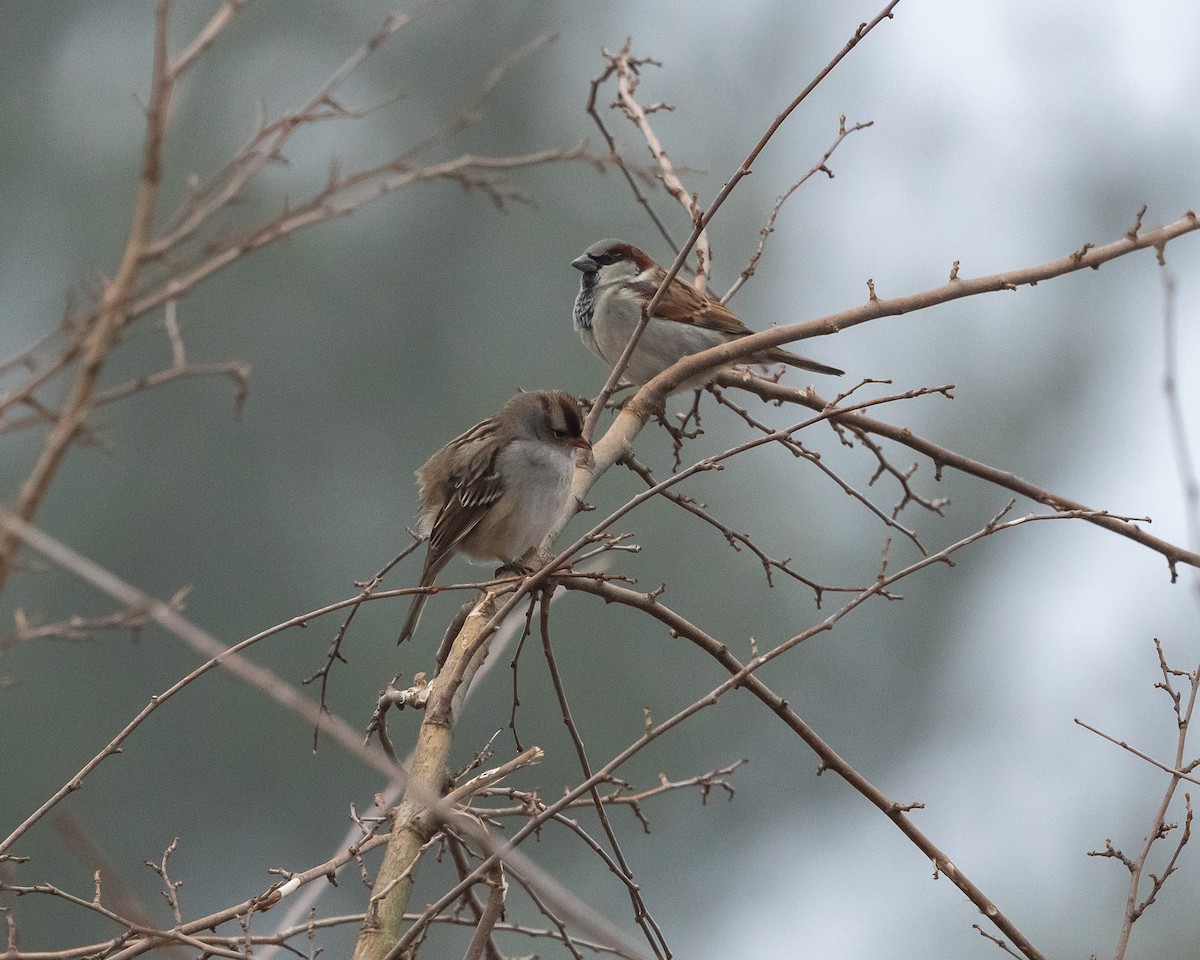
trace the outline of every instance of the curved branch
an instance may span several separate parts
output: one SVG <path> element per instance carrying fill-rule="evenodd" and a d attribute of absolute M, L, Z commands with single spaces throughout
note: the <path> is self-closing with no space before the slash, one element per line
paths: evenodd
<path fill-rule="evenodd" d="M 667 395 L 699 374 L 741 361 L 768 348 L 818 336 L 830 335 L 857 325 L 884 317 L 904 315 L 974 295 L 1002 291 L 1011 291 L 1085 269 L 1097 269 L 1105 263 L 1139 250 L 1155 249 L 1160 265 L 1165 263 L 1165 247 L 1170 241 L 1200 228 L 1200 219 L 1189 209 L 1180 219 L 1159 229 L 1143 233 L 1135 227 L 1118 240 L 1098 247 L 1086 242 L 1078 251 L 1043 264 L 970 279 L 959 278 L 956 267 L 946 285 L 909 295 L 888 299 L 876 297 L 872 281 L 868 281 L 870 295 L 867 303 L 820 319 L 769 329 L 689 356 L 668 368 L 644 386 L 625 406 L 625 411 L 636 412 L 643 421 L 652 416 Z"/>
<path fill-rule="evenodd" d="M 1200 555 L 1150 534 L 1133 522 L 1098 511 L 1022 479 L 1013 474 L 957 453 L 914 434 L 910 430 L 855 412 L 830 415 L 831 423 L 885 437 L 929 457 L 938 469 L 950 467 L 1021 495 L 1058 511 L 1078 511 L 1086 514 L 1082 519 L 1134 541 L 1164 556 L 1169 564 L 1172 582 L 1176 582 L 1178 562 L 1200 568 Z M 718 381 L 721 385 L 735 386 L 757 394 L 765 400 L 795 403 L 818 411 L 827 409 L 827 403 L 809 390 L 795 390 L 742 373 L 732 372 L 721 375 Z"/>
<path fill-rule="evenodd" d="M 764 658 L 758 657 L 745 665 L 730 653 L 727 646 L 658 601 L 657 597 L 607 583 L 581 582 L 564 580 L 564 586 L 596 595 L 607 602 L 615 602 L 635 608 L 659 620 L 672 634 L 684 637 L 706 652 L 731 674 L 731 682 L 748 691 L 780 718 L 821 760 L 821 770 L 832 770 L 885 815 L 932 861 L 936 873 L 944 874 L 1000 929 L 1029 960 L 1043 960 L 1043 955 L 971 880 L 913 822 L 908 813 L 911 807 L 892 800 L 858 772 L 778 695 L 752 672 Z M 820 624 L 814 631 L 825 628 Z"/>

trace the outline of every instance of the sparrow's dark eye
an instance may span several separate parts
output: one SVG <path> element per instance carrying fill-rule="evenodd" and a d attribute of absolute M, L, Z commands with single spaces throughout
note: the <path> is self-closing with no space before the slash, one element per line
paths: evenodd
<path fill-rule="evenodd" d="M 553 429 L 552 433 L 555 439 L 559 440 L 563 440 L 567 439 L 568 435 L 568 431 L 561 429 Z"/>

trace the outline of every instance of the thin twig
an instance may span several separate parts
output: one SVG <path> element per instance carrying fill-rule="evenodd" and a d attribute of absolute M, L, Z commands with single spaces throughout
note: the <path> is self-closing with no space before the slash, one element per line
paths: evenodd
<path fill-rule="evenodd" d="M 1147 533 L 1140 526 L 1103 511 L 1095 510 L 1069 498 L 1022 479 L 1012 473 L 972 459 L 916 435 L 909 430 L 865 415 L 856 411 L 831 416 L 830 423 L 841 423 L 853 429 L 885 437 L 929 457 L 933 462 L 939 477 L 943 468 L 949 467 L 1025 497 L 1056 510 L 1076 511 L 1083 519 L 1136 542 L 1164 556 L 1168 562 L 1173 582 L 1176 577 L 1176 565 L 1181 563 L 1200 568 L 1200 555 Z M 815 410 L 827 409 L 827 402 L 810 391 L 799 391 L 736 372 L 720 375 L 718 382 L 725 386 L 734 386 L 751 391 L 768 400 L 790 402 Z"/>
<path fill-rule="evenodd" d="M 169 0 L 160 0 L 155 10 L 154 48 L 151 87 L 146 113 L 146 128 L 141 175 L 121 264 L 114 279 L 106 286 L 97 311 L 97 318 L 83 341 L 80 368 L 55 425 L 48 434 L 36 463 L 22 484 L 14 512 L 24 521 L 32 522 L 69 449 L 83 427 L 107 359 L 127 318 L 128 303 L 136 285 L 153 227 L 154 216 L 162 175 L 162 154 L 174 80 L 169 68 L 167 46 Z M 0 535 L 0 593 L 5 584 L 22 541 L 11 529 Z"/>
<path fill-rule="evenodd" d="M 888 527 L 895 530 L 911 541 L 923 555 L 927 552 L 916 533 L 898 522 L 895 518 L 896 511 L 889 517 L 865 495 L 844 480 L 815 453 L 796 440 L 785 440 L 780 442 L 795 456 L 805 459 L 838 485 L 845 493 L 863 505 Z M 771 428 L 757 420 L 746 410 L 725 397 L 719 385 L 713 385 L 712 392 L 718 402 L 732 410 L 748 424 L 760 432 L 769 433 Z M 936 509 L 940 512 L 940 503 Z"/>
<path fill-rule="evenodd" d="M 1177 722 L 1176 753 L 1168 784 L 1155 815 L 1153 823 L 1137 856 L 1130 859 L 1108 841 L 1104 852 L 1093 852 L 1092 856 L 1105 856 L 1117 859 L 1129 869 L 1130 879 L 1122 926 L 1114 955 L 1115 960 L 1124 960 L 1134 924 L 1155 901 L 1168 877 L 1175 871 L 1178 859 L 1190 839 L 1193 814 L 1190 795 L 1185 794 L 1185 819 L 1183 828 L 1167 865 L 1161 875 L 1150 874 L 1151 888 L 1143 898 L 1141 888 L 1151 852 L 1157 842 L 1164 839 L 1178 824 L 1168 824 L 1166 818 L 1176 790 L 1183 779 L 1192 779 L 1181 772 L 1184 767 L 1187 735 L 1200 691 L 1200 665 L 1189 673 L 1168 667 L 1160 642 L 1156 640 L 1155 645 L 1163 680 L 1155 685 L 1165 691 L 1171 699 Z M 1187 678 L 1189 688 L 1186 704 L 1181 704 L 1182 697 L 1173 687 L 1172 676 Z"/>
<path fill-rule="evenodd" d="M 653 61 L 632 59 L 629 54 L 629 43 L 614 57 L 610 57 L 615 68 L 618 94 L 616 104 L 641 133 L 658 168 L 658 178 L 668 193 L 684 208 L 694 225 L 703 217 L 695 196 L 687 191 L 648 119 L 649 111 L 670 108 L 660 104 L 647 110 L 637 99 L 636 93 L 640 80 L 639 67 Z M 711 256 L 706 232 L 701 229 L 693 245 L 698 260 L 693 284 L 701 292 L 706 288 Z"/>
<path fill-rule="evenodd" d="M 774 586 L 773 571 L 778 571 L 814 591 L 815 603 L 819 609 L 825 592 L 858 592 L 866 588 L 862 586 L 836 586 L 818 583 L 791 568 L 790 559 L 778 560 L 767 555 L 748 535 L 735 530 L 714 516 L 691 497 L 668 490 L 661 490 L 660 495 L 718 530 L 733 549 L 739 553 L 743 546 L 758 559 L 770 587 Z M 657 482 L 649 469 L 630 454 L 620 462 L 635 473 L 650 487 L 656 486 Z"/>
<path fill-rule="evenodd" d="M 341 646 L 350 625 L 362 604 L 369 599 L 384 577 L 392 568 L 420 547 L 424 539 L 410 533 L 413 537 L 413 543 L 390 561 L 368 581 L 360 585 L 362 591 L 353 603 L 331 642 L 326 655 L 326 661 L 318 671 L 303 681 L 305 685 L 311 684 L 319 678 L 319 716 L 327 712 L 327 698 L 329 677 L 336 661 L 347 662 L 341 652 Z M 313 751 L 317 750 L 320 725 L 318 720 L 313 729 Z M 381 744 L 386 742 L 386 732 L 381 737 Z M 391 754 L 390 750 L 385 744 L 384 749 Z"/>
<path fill-rule="evenodd" d="M 247 6 L 253 0 L 226 0 L 188 45 L 172 59 L 170 67 L 173 77 L 177 80 L 209 49 L 234 16 Z"/>
<path fill-rule="evenodd" d="M 1074 723 L 1121 748 L 1167 773 L 1182 780 L 1186 780 L 1193 783 L 1200 784 L 1199 779 L 1179 769 L 1173 768 L 1157 760 L 1145 753 L 1135 748 L 1123 740 L 1118 739 L 1102 731 L 1078 718 L 1074 718 Z"/>
<path fill-rule="evenodd" d="M 319 708 L 271 671 L 235 654 L 289 627 L 305 625 L 317 612 L 294 617 L 228 647 L 187 620 L 169 605 L 152 598 L 0 507 L 0 525 L 36 550 L 132 609 L 143 609 L 155 623 L 207 654 L 211 658 L 151 699 L 103 748 L 0 843 L 0 853 L 7 851 L 25 832 L 67 796 L 81 787 L 86 777 L 107 758 L 120 753 L 122 744 L 148 717 L 197 679 L 217 667 L 222 666 L 314 724 L 320 715 Z M 325 721 L 335 741 L 388 778 L 402 776 L 395 764 L 381 752 L 364 746 L 351 726 L 336 715 L 326 714 Z M 353 604 L 355 598 L 322 609 L 328 611 Z"/>
<path fill-rule="evenodd" d="M 486 948 L 491 945 L 493 953 L 495 948 L 491 941 L 492 933 L 503 912 L 508 885 L 505 879 L 502 863 L 498 862 L 491 868 L 487 882 L 489 886 L 489 895 L 483 912 L 478 920 L 475 932 L 464 956 L 464 960 L 480 960 Z"/>
<path fill-rule="evenodd" d="M 600 798 L 605 805 L 628 805 L 636 810 L 645 801 L 665 793 L 696 787 L 700 787 L 702 804 L 708 803 L 708 795 L 715 786 L 722 789 L 731 800 L 735 792 L 729 778 L 737 768 L 749 762 L 744 758 L 708 772 L 681 780 L 672 781 L 660 773 L 660 783 L 655 787 L 628 793 L 622 791 L 630 788 L 624 782 L 611 793 Z M 510 787 L 502 787 L 480 791 L 479 797 L 502 796 L 520 800 L 520 805 L 515 807 L 488 807 L 479 809 L 490 817 L 528 815 L 530 809 L 544 806 L 535 794 Z M 575 807 L 590 807 L 593 802 L 591 798 L 581 798 L 568 806 Z"/>
<path fill-rule="evenodd" d="M 599 821 L 615 858 L 615 872 L 627 888 L 634 910 L 634 920 L 642 930 L 651 949 L 658 958 L 670 958 L 672 953 L 659 926 L 650 914 L 607 816 L 599 790 L 593 785 L 590 792 Z M 549 598 L 543 590 L 543 601 L 540 605 L 539 625 L 543 649 L 563 723 L 569 732 L 584 779 L 591 779 L 592 772 L 583 741 L 572 715 L 550 639 L 549 622 Z"/>
<path fill-rule="evenodd" d="M 445 835 L 450 852 L 460 879 L 470 872 L 466 843 L 454 832 L 447 828 Z M 475 918 L 477 930 L 484 918 L 484 907 L 472 889 L 465 892 L 464 901 Z M 490 931 L 486 939 L 485 949 L 489 960 L 504 960 Z M 491 921 L 492 928 L 500 917 L 494 917 Z"/>
<path fill-rule="evenodd" d="M 612 54 L 606 49 L 602 49 L 602 56 L 609 62 L 604 71 L 597 77 L 591 81 L 586 110 L 600 131 L 609 149 L 609 157 L 621 172 L 634 195 L 636 202 L 645 210 L 661 236 L 674 252 L 678 253 L 678 246 L 671 236 L 668 229 L 638 185 L 633 173 L 620 154 L 615 141 L 596 106 L 599 89 L 616 71 L 616 59 L 622 55 L 628 55 L 632 40 L 628 40 L 616 56 Z M 653 63 L 656 61 L 644 60 L 637 63 Z"/>
<path fill-rule="evenodd" d="M 873 121 L 859 122 L 847 129 L 846 118 L 843 114 L 840 118 L 838 136 L 825 152 L 820 161 L 784 192 L 775 202 L 766 223 L 760 230 L 760 239 L 756 249 L 747 265 L 727 292 L 719 299 L 726 305 L 748 280 L 754 275 L 757 265 L 763 254 L 768 240 L 774 231 L 777 218 L 784 204 L 802 185 L 818 172 L 823 172 L 831 179 L 835 176 L 828 166 L 828 162 L 841 143 L 850 135 L 873 125 Z"/>

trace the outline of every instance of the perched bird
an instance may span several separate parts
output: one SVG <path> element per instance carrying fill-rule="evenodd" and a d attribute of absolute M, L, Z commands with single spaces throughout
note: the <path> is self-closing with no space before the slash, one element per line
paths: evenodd
<path fill-rule="evenodd" d="M 574 305 L 573 324 L 587 348 L 611 368 L 616 364 L 640 319 L 643 306 L 650 301 L 667 271 L 641 250 L 623 241 L 608 239 L 593 244 L 571 264 L 582 273 L 581 286 Z M 676 277 L 669 285 L 651 317 L 622 376 L 641 386 L 681 358 L 754 333 L 730 309 Z M 840 376 L 844 371 L 797 355 L 779 347 L 772 347 L 739 361 L 754 364 L 784 363 L 804 370 Z M 698 387 L 714 379 L 721 369 L 710 371 L 683 383 L 675 389 Z"/>
<path fill-rule="evenodd" d="M 583 421 L 576 400 L 562 391 L 521 393 L 509 401 L 497 415 L 482 421 L 441 448 L 416 472 L 419 488 L 421 530 L 430 537 L 420 585 L 429 587 L 452 556 L 459 553 L 476 560 L 498 559 L 505 566 L 517 566 L 517 561 L 547 535 L 564 508 L 569 495 L 577 450 L 591 447 L 582 436 Z M 414 634 L 428 594 L 416 594 L 397 642 L 402 642 Z"/>

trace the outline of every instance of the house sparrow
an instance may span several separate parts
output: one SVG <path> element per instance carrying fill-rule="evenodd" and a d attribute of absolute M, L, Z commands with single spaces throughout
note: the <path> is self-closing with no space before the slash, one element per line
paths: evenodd
<path fill-rule="evenodd" d="M 587 348 L 611 368 L 616 364 L 640 319 L 643 305 L 652 298 L 667 271 L 641 250 L 623 241 L 608 239 L 593 244 L 571 264 L 583 274 L 573 313 L 574 326 Z M 665 291 L 622 375 L 641 386 L 678 360 L 705 349 L 745 337 L 753 332 L 727 307 L 676 277 Z M 746 358 L 745 362 L 756 364 L 783 363 L 805 370 L 839 376 L 845 371 L 810 360 L 775 346 Z M 720 369 L 709 371 L 679 385 L 677 390 L 702 386 L 716 377 Z"/>
<path fill-rule="evenodd" d="M 497 415 L 482 421 L 441 448 L 416 472 L 419 488 L 421 531 L 429 536 L 429 545 L 419 586 L 429 587 L 450 558 L 459 552 L 475 560 L 497 559 L 506 566 L 515 566 L 523 555 L 542 541 L 562 512 L 570 492 L 576 450 L 591 448 L 582 435 L 583 422 L 577 402 L 563 391 L 521 393 L 509 401 Z M 414 634 L 428 594 L 416 594 L 397 642 L 402 642 Z"/>

